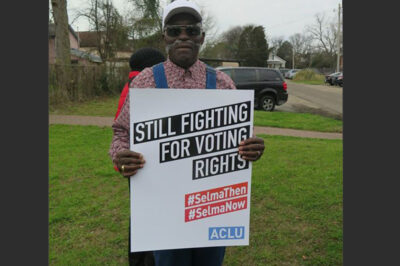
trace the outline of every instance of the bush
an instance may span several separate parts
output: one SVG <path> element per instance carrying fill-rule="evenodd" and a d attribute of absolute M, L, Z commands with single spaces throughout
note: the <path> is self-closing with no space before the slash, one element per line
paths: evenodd
<path fill-rule="evenodd" d="M 120 93 L 124 85 L 128 81 L 129 66 L 120 67 L 110 64 L 104 64 L 100 65 L 71 65 L 71 74 L 69 80 L 65 81 L 63 73 L 65 73 L 65 67 L 58 65 L 49 65 L 49 103 L 51 107 L 69 102 L 78 102 L 92 99 L 99 96 L 116 94 Z"/>
<path fill-rule="evenodd" d="M 293 80 L 298 81 L 319 81 L 323 83 L 325 79 L 324 75 L 316 73 L 314 70 L 310 69 L 306 68 L 308 69 L 304 69 L 296 73 L 295 78 L 294 76 Z"/>

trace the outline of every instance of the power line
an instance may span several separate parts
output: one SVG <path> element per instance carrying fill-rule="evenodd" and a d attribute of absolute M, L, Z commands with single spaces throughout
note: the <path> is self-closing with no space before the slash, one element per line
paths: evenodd
<path fill-rule="evenodd" d="M 313 16 L 307 15 L 309 16 L 305 17 L 295 20 L 288 22 L 281 23 L 273 25 L 268 27 L 268 29 L 272 29 L 276 28 L 280 26 L 286 26 L 292 24 L 296 22 L 302 21 L 308 19 L 313 18 Z M 333 11 L 335 10 L 331 8 L 329 9 L 324 10 L 320 12 L 317 12 L 319 13 L 325 13 L 329 11 Z M 317 13 L 315 13 L 314 15 L 315 16 Z"/>

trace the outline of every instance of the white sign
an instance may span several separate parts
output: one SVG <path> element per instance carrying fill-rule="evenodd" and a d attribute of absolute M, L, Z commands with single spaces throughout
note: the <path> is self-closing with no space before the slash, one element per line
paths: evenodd
<path fill-rule="evenodd" d="M 254 92 L 250 90 L 176 89 L 130 89 L 130 149 L 143 154 L 146 163 L 131 179 L 131 252 L 155 250 L 217 246 L 236 246 L 249 244 L 249 226 L 251 179 L 252 163 L 240 158 L 237 144 L 253 135 L 253 106 Z"/>

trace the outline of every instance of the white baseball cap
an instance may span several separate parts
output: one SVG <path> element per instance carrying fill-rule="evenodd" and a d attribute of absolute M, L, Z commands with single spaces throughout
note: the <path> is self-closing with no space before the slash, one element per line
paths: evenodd
<path fill-rule="evenodd" d="M 176 0 L 166 6 L 165 6 L 163 14 L 162 27 L 164 28 L 165 25 L 171 17 L 177 14 L 182 13 L 188 13 L 192 15 L 201 22 L 202 18 L 201 13 L 199 8 L 195 3 L 187 1 L 188 0 Z"/>

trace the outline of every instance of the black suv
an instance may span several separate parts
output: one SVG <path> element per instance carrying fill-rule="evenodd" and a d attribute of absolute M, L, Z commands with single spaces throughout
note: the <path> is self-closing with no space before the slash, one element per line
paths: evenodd
<path fill-rule="evenodd" d="M 218 67 L 217 69 L 225 73 L 231 77 L 238 89 L 250 90 L 254 90 L 255 97 L 254 102 L 255 108 L 267 111 L 273 111 L 276 105 L 282 105 L 288 100 L 287 85 L 281 73 L 278 69 L 255 67 Z"/>

